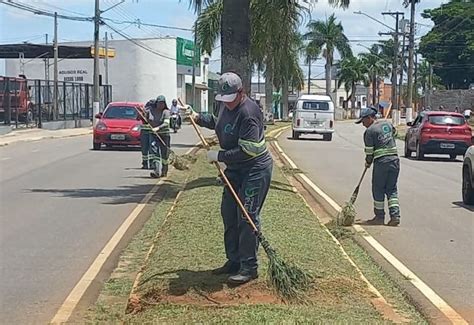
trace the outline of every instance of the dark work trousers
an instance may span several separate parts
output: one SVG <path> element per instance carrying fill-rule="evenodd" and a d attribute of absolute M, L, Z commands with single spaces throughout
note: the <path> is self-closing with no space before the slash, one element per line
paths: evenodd
<path fill-rule="evenodd" d="M 140 132 L 140 140 L 142 156 L 142 164 L 148 168 L 150 164 L 150 132 L 147 130 L 142 129 Z"/>
<path fill-rule="evenodd" d="M 160 140 L 157 135 L 152 132 L 150 136 L 151 138 L 151 151 L 152 161 L 154 166 L 154 170 L 158 175 L 162 176 L 166 176 L 168 172 L 169 146 L 170 147 L 170 134 L 159 134 Z"/>
<path fill-rule="evenodd" d="M 398 195 L 397 185 L 400 169 L 400 162 L 398 157 L 383 157 L 375 160 L 373 168 L 372 188 L 374 203 L 374 209 L 375 217 L 383 219 L 385 218 L 384 204 L 385 200 L 385 196 L 387 197 L 390 216 L 391 218 L 396 217 L 400 217 L 400 209 Z"/>
<path fill-rule="evenodd" d="M 236 202 L 227 186 L 225 185 L 221 205 L 221 210 L 224 226 L 224 240 L 226 255 L 229 261 L 240 264 L 240 270 L 256 271 L 258 266 L 257 259 L 258 240 L 253 230 Z M 262 168 L 254 168 L 243 170 L 232 170 L 226 169 L 225 173 L 241 200 L 256 226 L 260 230 L 260 213 L 271 183 L 272 171 L 272 165 Z"/>

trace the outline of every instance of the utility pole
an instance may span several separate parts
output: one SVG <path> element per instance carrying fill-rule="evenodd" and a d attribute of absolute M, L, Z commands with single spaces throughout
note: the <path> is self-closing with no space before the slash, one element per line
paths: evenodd
<path fill-rule="evenodd" d="M 394 39 L 394 53 L 392 65 L 392 74 L 391 78 L 392 86 L 391 96 L 393 116 L 392 118 L 394 125 L 399 126 L 399 108 L 397 100 L 397 73 L 398 63 L 399 41 L 399 26 L 400 16 L 403 17 L 404 13 L 402 12 L 383 12 L 382 15 L 390 15 L 396 19 L 395 31 L 392 33 L 380 33 L 380 35 L 392 35 Z"/>
<path fill-rule="evenodd" d="M 414 111 L 417 112 L 418 110 L 418 99 L 417 101 L 418 93 L 418 55 L 415 51 L 415 55 L 414 76 L 414 87 L 413 87 L 415 92 L 414 95 Z"/>
<path fill-rule="evenodd" d="M 400 73 L 398 96 L 398 106 L 400 110 L 403 97 L 402 99 L 403 93 L 403 78 L 404 74 L 405 56 L 405 50 L 406 32 L 408 21 L 404 19 L 402 19 L 400 23 L 400 27 L 402 35 L 402 49 L 400 54 L 401 58 L 400 63 Z"/>
<path fill-rule="evenodd" d="M 413 99 L 413 80 L 414 58 L 414 51 L 415 43 L 414 45 L 415 23 L 416 0 L 411 0 L 410 3 L 411 8 L 410 15 L 410 26 L 409 37 L 408 72 L 408 82 L 407 105 L 407 119 L 410 115 L 410 122 L 413 116 L 411 106 Z"/>
<path fill-rule="evenodd" d="M 108 72 L 109 74 L 108 62 L 109 64 L 108 55 L 108 35 L 106 31 L 105 33 L 105 69 L 105 84 L 108 85 L 109 83 Z"/>
<path fill-rule="evenodd" d="M 99 38 L 100 16 L 101 14 L 100 9 L 99 0 L 95 0 L 95 5 L 94 28 L 94 69 L 93 92 L 93 112 L 92 116 L 93 120 L 93 126 L 95 126 L 97 121 L 95 116 L 99 113 L 100 107 L 99 77 Z"/>
<path fill-rule="evenodd" d="M 54 15 L 54 51 L 54 61 L 53 76 L 54 80 L 53 89 L 53 120 L 57 120 L 59 116 L 59 106 L 58 97 L 59 93 L 58 86 L 58 27 L 57 12 L 55 12 Z"/>

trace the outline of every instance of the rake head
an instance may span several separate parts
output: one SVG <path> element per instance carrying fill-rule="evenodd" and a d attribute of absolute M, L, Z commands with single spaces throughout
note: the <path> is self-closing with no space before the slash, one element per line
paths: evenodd
<path fill-rule="evenodd" d="M 308 288 L 311 283 L 312 278 L 310 274 L 302 270 L 295 265 L 291 265 L 283 260 L 270 245 L 268 241 L 260 234 L 258 236 L 259 240 L 265 251 L 269 259 L 268 272 L 268 280 L 272 287 L 273 286 L 280 297 L 286 300 L 293 300 L 301 298 L 301 294 Z"/>
<path fill-rule="evenodd" d="M 344 226 L 350 226 L 354 223 L 356 215 L 356 211 L 353 204 L 351 199 L 351 201 L 347 203 L 346 203 L 342 209 L 337 217 L 338 223 L 339 225 Z"/>

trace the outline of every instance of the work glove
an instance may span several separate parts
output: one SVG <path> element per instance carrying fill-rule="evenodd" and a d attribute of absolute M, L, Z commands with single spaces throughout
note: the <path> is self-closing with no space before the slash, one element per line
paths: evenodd
<path fill-rule="evenodd" d="M 210 149 L 207 153 L 207 158 L 209 163 L 219 162 L 218 161 L 218 157 L 219 151 L 211 150 Z"/>
<path fill-rule="evenodd" d="M 158 127 L 154 127 L 152 130 L 155 132 L 159 132 L 160 128 L 160 126 L 156 126 Z"/>
<path fill-rule="evenodd" d="M 196 113 L 190 105 L 187 105 L 186 107 L 185 116 L 186 118 L 193 119 L 195 122 L 198 119 L 199 115 L 200 114 Z"/>
<path fill-rule="evenodd" d="M 370 162 L 365 162 L 365 166 L 368 170 L 370 168 L 372 163 Z"/>

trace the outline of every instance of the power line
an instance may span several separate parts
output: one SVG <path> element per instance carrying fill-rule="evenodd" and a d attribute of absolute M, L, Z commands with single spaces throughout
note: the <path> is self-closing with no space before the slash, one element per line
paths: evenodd
<path fill-rule="evenodd" d="M 1 3 L 14 8 L 32 13 L 36 15 L 46 16 L 55 18 L 55 14 L 51 12 L 35 7 L 11 1 L 7 2 L 3 1 Z M 91 22 L 95 19 L 92 17 L 82 17 L 72 16 L 57 14 L 57 18 L 62 19 L 77 21 L 87 22 Z"/>
<path fill-rule="evenodd" d="M 139 18 L 134 21 L 119 21 L 114 19 L 108 18 L 102 18 L 102 20 L 104 20 L 112 22 L 116 24 L 133 24 L 139 27 L 142 26 L 146 26 L 159 28 L 166 29 L 176 30 L 187 31 L 193 31 L 193 29 L 189 28 L 179 27 L 173 26 L 161 25 L 146 23 L 142 22 Z"/>

